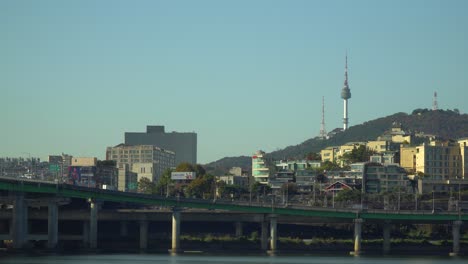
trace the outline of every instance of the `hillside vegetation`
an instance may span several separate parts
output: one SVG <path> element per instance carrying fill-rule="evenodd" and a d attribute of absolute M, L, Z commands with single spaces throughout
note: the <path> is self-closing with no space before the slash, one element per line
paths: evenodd
<path fill-rule="evenodd" d="M 379 136 L 390 130 L 393 123 L 396 122 L 401 123 L 404 130 L 413 132 L 439 136 L 448 139 L 456 139 L 464 137 L 468 137 L 468 114 L 459 114 L 458 109 L 450 110 L 438 110 L 434 111 L 426 109 L 416 109 L 410 114 L 400 112 L 389 116 L 380 118 L 350 127 L 347 131 L 339 133 L 327 140 L 322 140 L 317 138 L 309 139 L 295 146 L 290 146 L 280 150 L 268 153 L 267 157 L 275 160 L 284 159 L 304 159 L 308 153 L 314 152 L 318 152 L 322 149 L 331 146 L 337 146 L 342 145 L 348 142 L 376 140 Z M 250 170 L 251 164 L 251 156 L 241 156 L 239 157 L 226 157 L 217 161 L 212 162 L 204 165 L 208 172 L 218 175 L 227 172 L 230 168 L 235 166 Z M 251 150 L 252 153 L 257 150 Z"/>

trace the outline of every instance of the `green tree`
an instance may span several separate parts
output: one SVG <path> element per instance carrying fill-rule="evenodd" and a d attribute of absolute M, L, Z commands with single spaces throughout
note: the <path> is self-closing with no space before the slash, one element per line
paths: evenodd
<path fill-rule="evenodd" d="M 156 186 L 149 178 L 145 177 L 144 177 L 140 179 L 138 183 L 138 192 L 148 194 L 152 194 L 156 193 Z"/>
<path fill-rule="evenodd" d="M 321 160 L 321 155 L 318 153 L 313 152 L 309 152 L 306 156 L 306 159 L 309 160 Z"/>
<path fill-rule="evenodd" d="M 350 189 L 346 190 L 339 191 L 335 197 L 335 201 L 340 202 L 340 201 L 347 202 L 355 203 L 359 203 L 361 199 L 361 191 L 354 189 L 350 190 Z"/>
<path fill-rule="evenodd" d="M 186 162 L 183 162 L 178 165 L 175 170 L 177 172 L 194 172 L 196 173 L 196 177 L 204 176 L 206 174 L 206 170 L 202 166 L 198 164 L 194 165 L 190 163 Z"/>
<path fill-rule="evenodd" d="M 250 186 L 250 188 L 249 186 L 251 192 L 254 193 L 258 193 L 260 188 L 261 188 L 261 186 L 262 184 L 256 181 L 254 181 Z"/>
<path fill-rule="evenodd" d="M 168 187 L 171 186 L 174 182 L 175 181 L 171 180 L 171 176 L 172 170 L 170 169 L 166 169 L 161 176 L 155 186 L 155 188 L 159 194 L 164 195 L 168 195 L 167 192 L 170 188 Z M 172 193 L 168 194 L 171 195 L 175 195 Z"/>
<path fill-rule="evenodd" d="M 240 197 L 240 195 L 247 192 L 245 189 L 238 185 L 224 185 L 220 194 L 222 198 L 232 198 L 236 199 Z"/>
<path fill-rule="evenodd" d="M 271 193 L 271 187 L 269 186 L 255 181 L 251 186 L 250 188 L 251 188 L 252 195 L 257 197 L 257 198 L 264 195 L 264 194 L 266 195 L 270 193 Z"/>
<path fill-rule="evenodd" d="M 327 161 L 325 161 L 322 166 L 318 169 L 318 172 L 331 171 L 338 170 L 342 168 L 335 162 Z"/>
<path fill-rule="evenodd" d="M 316 180 L 318 183 L 322 183 L 322 184 L 326 182 L 327 181 L 327 177 L 323 174 L 319 174 L 316 176 Z"/>
<path fill-rule="evenodd" d="M 298 189 L 296 183 L 288 182 L 289 183 L 284 183 L 281 187 L 281 191 L 290 194 L 288 195 L 295 194 L 296 194 Z"/>
<path fill-rule="evenodd" d="M 360 145 L 357 149 L 356 147 L 350 152 L 348 152 L 343 155 L 342 158 L 345 164 L 349 164 L 359 162 L 364 162 L 369 161 L 371 155 L 375 154 L 375 152 L 369 149 L 365 146 L 364 145 Z"/>
<path fill-rule="evenodd" d="M 213 188 L 215 180 L 215 177 L 211 175 L 204 175 L 200 177 L 198 177 L 190 182 L 185 189 L 185 193 L 187 197 L 204 198 L 213 198 Z"/>

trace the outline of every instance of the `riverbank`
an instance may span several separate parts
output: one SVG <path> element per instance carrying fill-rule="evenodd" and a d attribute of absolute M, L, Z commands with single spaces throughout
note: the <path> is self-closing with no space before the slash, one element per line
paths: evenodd
<path fill-rule="evenodd" d="M 167 254 L 172 241 L 165 239 L 149 239 L 147 250 L 140 250 L 138 246 L 138 240 L 130 238 L 123 240 L 107 240 L 99 241 L 99 249 L 95 250 L 90 250 L 84 247 L 81 243 L 75 242 L 60 243 L 58 248 L 55 250 L 46 249 L 44 245 L 39 243 L 31 245 L 28 249 L 20 250 L 2 249 L 0 254 L 14 254 L 20 252 L 40 254 L 59 253 L 67 254 L 86 253 L 141 253 L 141 252 L 158 254 L 162 253 Z M 244 237 L 236 238 L 226 236 L 222 237 L 207 236 L 202 238 L 185 236 L 181 238 L 180 245 L 181 253 L 216 254 L 231 253 L 235 252 L 239 254 L 267 254 L 261 248 L 259 239 L 253 239 Z M 305 240 L 297 238 L 279 238 L 277 243 L 278 249 L 277 254 L 295 254 L 302 255 L 306 254 L 335 255 L 348 255 L 353 249 L 354 245 L 352 239 L 336 239 L 332 238 L 324 239 L 317 238 Z M 452 250 L 452 241 L 448 240 L 404 239 L 391 239 L 391 248 L 390 255 L 415 255 L 424 256 L 428 255 L 439 256 L 447 256 Z M 383 255 L 383 239 L 370 239 L 368 240 L 362 240 L 362 252 L 366 255 Z M 460 255 L 468 256 L 468 240 L 465 239 L 460 241 Z"/>

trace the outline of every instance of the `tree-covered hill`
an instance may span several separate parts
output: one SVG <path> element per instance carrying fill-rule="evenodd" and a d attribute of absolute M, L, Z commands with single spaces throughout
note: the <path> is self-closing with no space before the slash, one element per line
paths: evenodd
<path fill-rule="evenodd" d="M 300 159 L 305 158 L 308 153 L 314 152 L 318 152 L 325 147 L 342 145 L 348 142 L 376 140 L 379 136 L 390 130 L 394 122 L 400 123 L 405 131 L 435 135 L 448 139 L 456 139 L 464 137 L 468 137 L 468 114 L 460 114 L 457 109 L 451 110 L 438 110 L 434 111 L 426 109 L 416 109 L 410 114 L 400 112 L 392 115 L 365 122 L 351 127 L 346 131 L 338 133 L 331 138 L 326 140 L 322 140 L 317 138 L 309 139 L 295 146 L 290 146 L 280 150 L 268 153 L 267 157 L 275 160 L 284 159 Z M 208 172 L 219 174 L 223 174 L 232 167 L 237 166 L 246 169 L 250 169 L 251 165 L 251 157 L 247 156 L 241 156 L 239 157 L 226 157 L 217 161 L 209 163 L 205 165 Z"/>

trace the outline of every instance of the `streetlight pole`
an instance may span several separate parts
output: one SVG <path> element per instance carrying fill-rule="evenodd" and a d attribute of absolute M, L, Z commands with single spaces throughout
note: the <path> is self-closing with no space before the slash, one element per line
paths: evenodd
<path fill-rule="evenodd" d="M 458 211 L 458 217 L 460 221 L 461 219 L 461 176 L 458 180 L 458 199 L 457 203 Z"/>
<path fill-rule="evenodd" d="M 313 206 L 315 206 L 316 197 L 315 186 L 316 182 L 315 184 L 315 180 L 314 178 L 313 187 Z"/>
<path fill-rule="evenodd" d="M 432 189 L 432 213 L 436 212 L 435 211 L 435 199 L 434 190 L 434 186 Z"/>
<path fill-rule="evenodd" d="M 400 187 L 398 187 L 398 211 L 400 211 Z"/>

